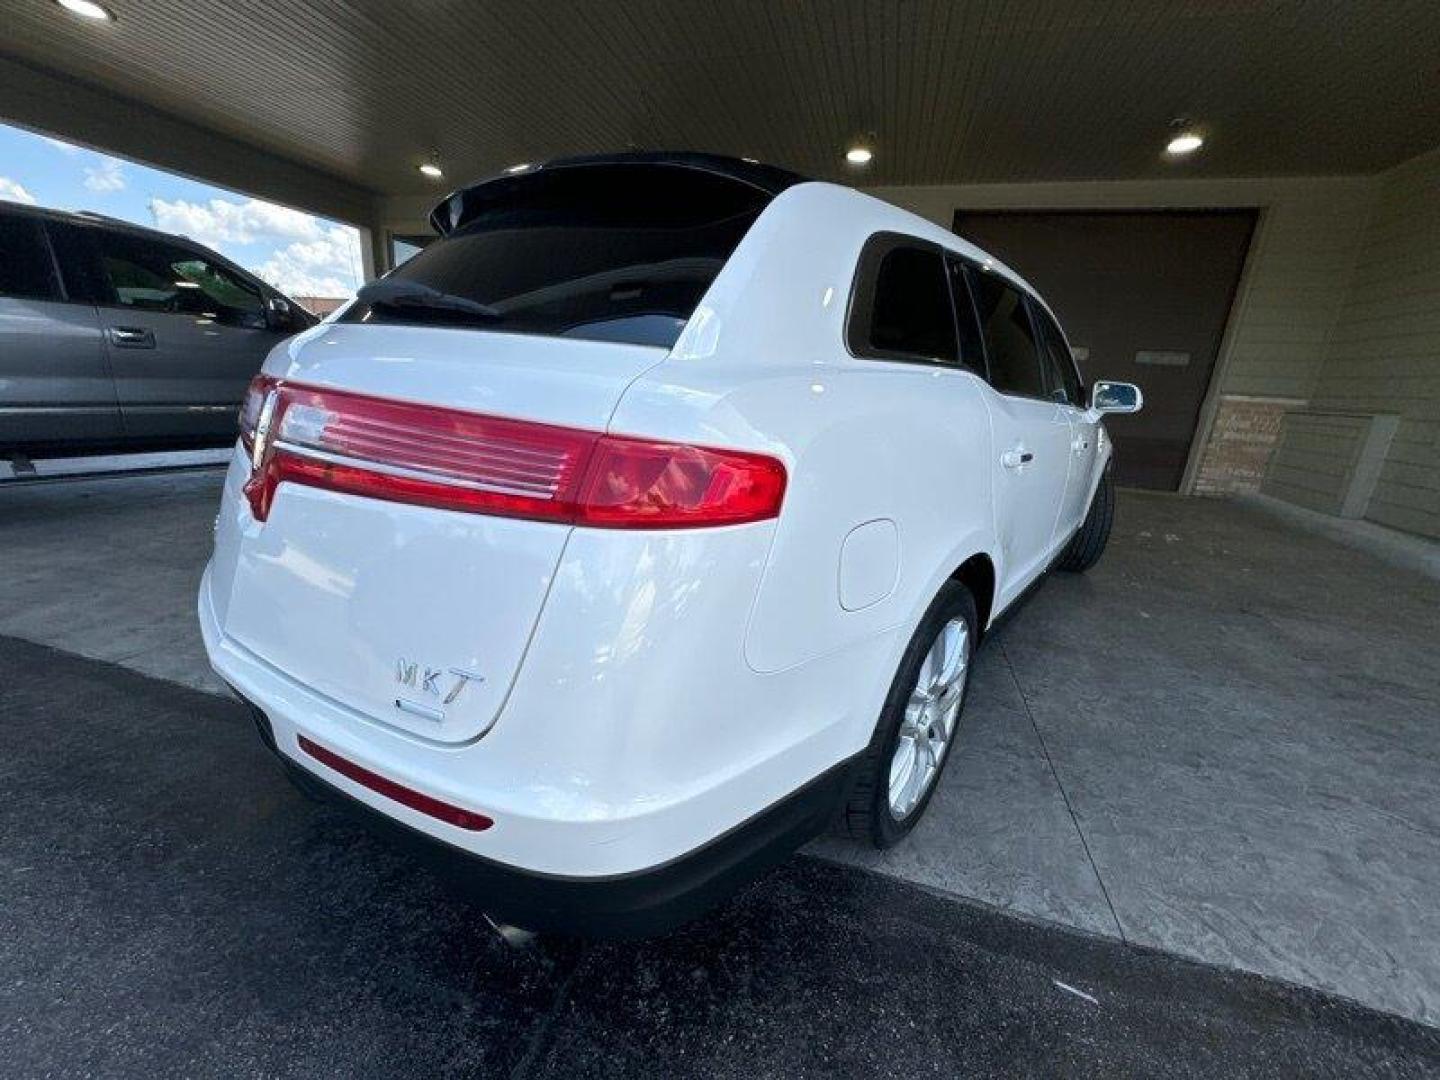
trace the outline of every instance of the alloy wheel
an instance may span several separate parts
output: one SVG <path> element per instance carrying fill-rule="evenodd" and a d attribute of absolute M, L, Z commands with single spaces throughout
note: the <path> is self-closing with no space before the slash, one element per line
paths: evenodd
<path fill-rule="evenodd" d="M 935 782 L 954 735 L 968 674 L 970 655 L 969 627 L 964 618 L 956 617 L 944 625 L 927 651 L 908 701 L 890 768 L 888 794 L 891 814 L 899 822 L 911 814 Z"/>

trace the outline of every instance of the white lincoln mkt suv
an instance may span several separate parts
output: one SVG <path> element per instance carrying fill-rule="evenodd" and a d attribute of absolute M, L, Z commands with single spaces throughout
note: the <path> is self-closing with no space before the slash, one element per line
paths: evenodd
<path fill-rule="evenodd" d="M 440 238 L 328 320 L 276 347 L 249 391 L 197 606 L 213 668 L 251 706 L 262 736 L 302 789 L 371 811 L 463 874 L 493 918 L 530 929 L 618 935 L 654 931 L 687 919 L 834 822 L 880 847 L 896 843 L 919 819 L 957 742 L 972 654 L 988 626 L 1049 566 L 1083 571 L 1104 548 L 1113 507 L 1102 413 L 1137 410 L 1140 392 L 1126 383 L 1084 385 L 1048 307 L 1012 271 L 951 233 L 867 195 L 758 164 L 696 154 L 630 154 L 559 161 L 456 191 L 431 216 Z"/>

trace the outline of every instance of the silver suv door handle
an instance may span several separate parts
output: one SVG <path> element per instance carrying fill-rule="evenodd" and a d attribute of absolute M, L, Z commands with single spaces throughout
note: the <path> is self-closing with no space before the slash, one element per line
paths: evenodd
<path fill-rule="evenodd" d="M 154 334 L 150 329 L 134 327 L 110 327 L 109 334 L 112 344 L 118 347 L 152 349 L 156 347 Z"/>
<path fill-rule="evenodd" d="M 1027 451 L 1022 448 L 1016 448 L 1002 453 L 1001 463 L 1007 468 L 1016 469 L 1031 462 L 1034 456 L 1032 452 Z"/>

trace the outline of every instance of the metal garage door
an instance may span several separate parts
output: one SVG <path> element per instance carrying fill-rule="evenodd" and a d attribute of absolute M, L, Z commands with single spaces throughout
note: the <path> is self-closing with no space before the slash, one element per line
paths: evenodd
<path fill-rule="evenodd" d="M 956 212 L 954 231 L 998 256 L 1028 279 L 1055 309 L 1076 353 L 1087 384 L 1098 377 L 1136 382 L 1145 392 L 1145 410 L 1137 416 L 1112 417 L 1106 424 L 1116 443 L 1116 479 L 1123 485 L 1172 490 L 1179 487 L 1254 226 L 1254 210 L 1162 212 Z"/>

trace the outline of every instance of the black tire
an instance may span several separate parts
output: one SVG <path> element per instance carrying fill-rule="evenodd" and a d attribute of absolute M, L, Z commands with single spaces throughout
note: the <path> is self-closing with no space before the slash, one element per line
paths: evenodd
<path fill-rule="evenodd" d="M 963 617 L 968 627 L 966 664 L 973 664 L 974 649 L 979 636 L 975 601 L 967 588 L 957 581 L 950 581 L 942 588 L 921 621 L 901 659 L 870 744 L 857 767 L 856 776 L 843 812 L 843 830 L 855 839 L 869 842 L 878 848 L 889 848 L 899 842 L 921 819 L 955 751 L 955 744 L 959 737 L 969 685 L 968 677 L 960 701 L 953 731 L 935 777 L 915 806 L 898 821 L 890 806 L 889 775 L 907 705 L 926 655 L 943 627 L 958 615 Z"/>
<path fill-rule="evenodd" d="M 1056 563 L 1058 569 L 1069 572 L 1084 572 L 1096 563 L 1105 549 L 1112 527 L 1114 515 L 1114 492 L 1108 469 L 1101 478 L 1085 520 Z"/>

